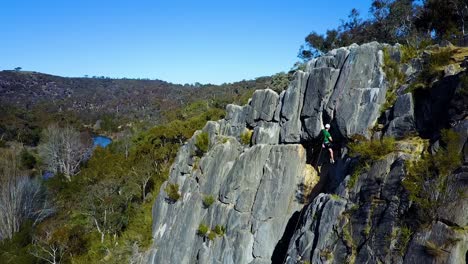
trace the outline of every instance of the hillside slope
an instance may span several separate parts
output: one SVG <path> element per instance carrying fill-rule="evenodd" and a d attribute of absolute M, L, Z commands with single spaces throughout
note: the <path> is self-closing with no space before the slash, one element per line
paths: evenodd
<path fill-rule="evenodd" d="M 33 72 L 0 71 L 0 137 L 5 140 L 17 140 L 31 146 L 38 140 L 30 140 L 37 137 L 38 131 L 49 123 L 63 122 L 68 124 L 73 123 L 79 127 L 86 125 L 92 127 L 99 119 L 101 124 L 100 128 L 108 133 L 115 131 L 119 126 L 141 122 L 148 125 L 160 124 L 174 119 L 183 119 L 185 116 L 167 117 L 185 106 L 198 101 L 203 101 L 222 106 L 233 101 L 242 101 L 246 94 L 250 94 L 256 89 L 264 89 L 271 85 L 271 77 L 261 77 L 257 79 L 219 85 L 181 85 L 155 80 L 92 78 L 68 78 Z"/>
<path fill-rule="evenodd" d="M 374 42 L 334 50 L 323 56 L 308 62 L 306 71 L 298 71 L 287 89 L 280 94 L 268 89 L 256 91 L 247 106 L 228 105 L 225 119 L 209 123 L 181 148 L 171 169 L 169 179 L 162 187 L 153 207 L 153 245 L 147 256 L 147 263 L 422 263 L 462 263 L 466 255 L 468 214 L 466 199 L 467 189 L 466 164 L 459 170 L 460 153 L 467 153 L 466 95 L 461 80 L 465 72 L 442 78 L 431 87 L 411 93 L 402 88 L 394 89 L 394 81 L 388 70 L 388 56 L 399 63 L 405 82 L 414 82 L 417 68 L 409 68 L 419 59 L 403 64 L 401 46 L 391 46 Z M 331 165 L 321 147 L 320 132 L 323 123 L 331 123 L 337 163 Z M 414 163 L 427 157 L 427 141 L 417 134 L 430 138 L 430 150 L 434 157 L 431 161 L 438 170 L 432 178 L 418 173 L 422 163 Z M 457 133 L 457 140 L 441 137 L 441 128 L 450 128 Z M 425 208 L 421 202 L 425 196 L 423 190 L 430 192 L 428 201 L 435 201 L 433 207 Z M 448 175 L 443 175 L 440 161 L 444 155 L 456 157 L 444 163 Z M 411 190 L 403 179 L 416 181 L 421 190 Z M 442 190 L 431 183 L 444 178 Z M 387 105 L 389 94 L 396 97 L 395 102 Z M 425 211 L 433 212 L 428 216 L 422 216 Z M 442 85 L 445 93 L 437 92 Z"/>

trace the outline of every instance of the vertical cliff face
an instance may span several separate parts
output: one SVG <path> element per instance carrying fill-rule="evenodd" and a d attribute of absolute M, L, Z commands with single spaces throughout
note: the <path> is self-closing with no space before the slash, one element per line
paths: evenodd
<path fill-rule="evenodd" d="M 387 90 L 387 82 L 382 68 L 384 47 L 398 56 L 398 48 L 374 42 L 337 49 L 309 62 L 305 71 L 298 71 L 287 89 L 280 94 L 268 89 L 256 91 L 247 106 L 228 105 L 226 118 L 209 123 L 182 146 L 171 169 L 169 180 L 162 186 L 153 208 L 153 231 L 154 243 L 149 253 L 148 263 L 341 263 L 349 262 L 364 263 L 412 263 L 422 255 L 419 241 L 445 232 L 449 225 L 466 226 L 467 213 L 449 214 L 453 216 L 437 222 L 424 232 L 413 234 L 407 250 L 397 250 L 401 231 L 401 219 L 408 213 L 411 204 L 401 182 L 405 175 L 405 161 L 418 156 L 423 148 L 420 141 L 403 141 L 398 144 L 398 150 L 375 162 L 350 185 L 350 174 L 355 166 L 355 160 L 347 157 L 345 145 L 349 138 L 377 138 L 386 135 L 402 138 L 418 132 L 418 105 L 433 107 L 432 100 L 414 102 L 412 94 L 400 94 L 393 107 L 382 114 L 382 108 Z M 337 161 L 334 165 L 323 162 L 328 154 L 322 152 L 319 142 L 320 130 L 324 123 L 332 123 L 332 134 L 337 144 Z M 466 233 L 460 232 L 450 237 L 457 240 L 447 251 L 454 264 L 466 253 Z M 466 193 L 466 175 L 460 171 L 459 181 L 454 180 L 451 187 Z M 463 121 L 456 124 L 464 132 L 460 145 L 465 144 L 467 124 Z M 381 132 L 374 133 L 373 129 L 383 115 L 384 119 Z M 452 205 L 458 210 L 467 209 L 463 200 Z M 208 151 L 203 151 L 203 138 L 208 138 Z M 169 187 L 181 197 L 170 195 Z"/>

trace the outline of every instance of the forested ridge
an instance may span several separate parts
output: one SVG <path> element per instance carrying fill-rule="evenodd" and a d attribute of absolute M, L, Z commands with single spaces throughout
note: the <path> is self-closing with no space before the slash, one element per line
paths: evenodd
<path fill-rule="evenodd" d="M 424 94 L 446 76 L 456 75 L 463 88 L 456 88 L 460 99 L 459 108 L 466 108 L 468 78 L 463 70 L 468 50 L 457 46 L 466 44 L 467 1 L 462 0 L 377 0 L 372 2 L 367 20 L 354 9 L 338 28 L 328 30 L 324 35 L 313 32 L 306 36 L 304 45 L 299 49 L 299 62 L 288 72 L 246 81 L 220 85 L 205 84 L 179 85 L 156 80 L 110 79 L 104 77 L 66 78 L 17 70 L 0 72 L 0 263 L 141 263 L 152 242 L 152 208 L 161 186 L 168 179 L 170 168 L 180 147 L 209 121 L 225 118 L 227 103 L 246 104 L 255 90 L 270 88 L 279 93 L 286 89 L 298 70 L 304 70 L 307 61 L 340 47 L 376 41 L 383 43 L 402 44 L 399 58 L 395 59 L 395 52 L 391 47 L 383 50 L 383 69 L 390 83 L 380 119 L 389 119 L 398 96 L 396 91 L 402 87 L 414 95 Z M 462 161 L 453 144 L 459 138 L 453 131 L 431 126 L 424 137 L 433 142 L 439 139 L 444 151 L 426 156 L 421 162 L 408 163 L 410 176 L 405 186 L 412 193 L 414 202 L 420 205 L 419 213 L 434 218 L 433 211 L 424 199 L 432 186 L 418 187 L 420 171 L 434 171 L 430 176 L 433 181 L 441 174 L 447 175 L 460 166 Z M 377 160 L 395 149 L 395 142 L 391 140 L 374 145 L 358 137 L 351 149 L 352 155 L 360 155 L 361 161 L 355 164 L 354 181 Z M 196 147 L 200 153 L 190 153 L 195 157 L 204 155 L 210 144 L 207 134 L 200 134 Z M 93 146 L 92 137 L 98 134 L 108 135 L 114 140 L 107 148 Z M 426 224 L 409 222 L 398 234 L 401 241 L 415 232 L 408 228 Z M 180 198 L 179 186 L 171 185 L 164 190 L 176 200 Z M 252 131 L 241 138 L 243 145 L 251 145 Z M 404 73 L 399 67 L 404 64 L 410 65 L 414 60 L 417 70 L 408 67 Z M 445 181 L 433 183 L 442 189 Z M 438 130 L 437 139 L 432 137 L 433 130 Z M 219 225 L 220 237 L 225 233 Z M 378 132 L 383 128 L 376 126 L 374 131 Z M 459 116 L 453 122 L 463 118 Z"/>

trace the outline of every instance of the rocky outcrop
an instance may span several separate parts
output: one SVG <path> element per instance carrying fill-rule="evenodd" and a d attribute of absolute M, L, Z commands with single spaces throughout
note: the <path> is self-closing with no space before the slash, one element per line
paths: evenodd
<path fill-rule="evenodd" d="M 393 108 L 393 118 L 390 122 L 387 129 L 386 134 L 388 136 L 400 139 L 405 137 L 416 132 L 414 113 L 414 105 L 412 95 L 411 93 L 407 93 L 398 97 Z"/>
<path fill-rule="evenodd" d="M 466 202 L 459 199 L 439 215 L 445 215 L 433 223 L 426 230 L 411 231 L 407 216 L 412 213 L 412 204 L 402 182 L 405 178 L 407 161 L 419 158 L 425 147 L 421 140 L 411 139 L 416 133 L 435 135 L 437 130 L 452 119 L 461 136 L 459 152 L 468 153 L 466 123 L 461 117 L 467 110 L 455 96 L 457 88 L 449 88 L 449 95 L 444 95 L 443 101 L 451 106 L 432 121 L 431 115 L 442 107 L 434 99 L 442 90 L 424 91 L 421 98 L 399 89 L 397 100 L 391 108 L 382 110 L 387 90 L 387 82 L 382 68 L 384 47 L 391 49 L 394 57 L 400 58 L 399 48 L 373 42 L 334 50 L 307 63 L 306 71 L 297 71 L 287 90 L 279 94 L 269 89 L 256 91 L 249 103 L 243 106 L 227 105 L 225 118 L 215 122 L 208 122 L 202 131 L 197 131 L 191 139 L 182 146 L 171 169 L 169 179 L 161 188 L 153 208 L 153 244 L 147 263 L 415 263 L 418 258 L 433 261 L 422 248 L 428 237 L 448 252 L 441 263 L 459 263 L 466 249 L 467 232 L 452 233 L 467 225 Z M 399 139 L 396 151 L 364 166 L 348 156 L 345 143 L 353 138 L 378 140 L 383 135 Z M 322 163 L 328 154 L 321 151 L 319 136 L 324 123 L 332 123 L 331 131 L 336 144 L 336 164 Z M 463 167 L 450 176 L 447 188 L 454 193 L 466 193 L 466 171 Z M 207 153 L 201 153 L 196 144 L 201 133 L 207 133 L 210 144 Z M 168 184 L 177 184 L 181 198 L 175 201 L 166 191 Z M 457 86 L 460 78 L 455 75 L 441 81 Z M 416 70 L 407 65 L 408 76 L 416 75 Z M 198 229 L 207 226 L 209 231 Z M 205 201 L 212 197 L 212 204 Z"/>

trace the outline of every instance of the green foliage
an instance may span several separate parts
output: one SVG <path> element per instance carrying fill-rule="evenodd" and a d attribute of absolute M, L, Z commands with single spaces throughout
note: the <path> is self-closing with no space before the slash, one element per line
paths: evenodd
<path fill-rule="evenodd" d="M 435 258 L 439 257 L 443 254 L 445 253 L 444 250 L 439 247 L 434 243 L 430 241 L 426 241 L 425 245 L 424 243 L 424 248 L 425 252 Z"/>
<path fill-rule="evenodd" d="M 412 161 L 407 161 L 406 166 L 407 171 L 406 176 L 402 183 L 409 194 L 410 199 L 416 203 L 422 214 L 424 222 L 429 222 L 436 217 L 437 209 L 448 201 L 445 201 L 446 195 L 445 191 L 448 177 L 450 173 L 461 165 L 461 155 L 458 151 L 459 134 L 451 130 L 441 130 L 441 140 L 445 147 L 441 147 L 435 155 L 431 155 L 427 153 L 423 153 L 422 157 L 418 160 Z"/>
<path fill-rule="evenodd" d="M 429 52 L 424 64 L 423 63 L 423 68 L 416 81 L 415 81 L 410 85 L 409 90 L 413 91 L 417 89 L 423 89 L 431 86 L 431 83 L 436 79 L 442 77 L 444 68 L 445 66 L 449 65 L 455 52 L 452 48 L 441 48 L 438 50 L 434 50 Z"/>
<path fill-rule="evenodd" d="M 200 236 L 204 236 L 208 233 L 209 229 L 210 228 L 206 225 L 202 223 L 199 226 L 198 231 L 197 229 L 197 234 Z"/>
<path fill-rule="evenodd" d="M 399 252 L 401 256 L 404 256 L 410 241 L 413 234 L 413 233 L 410 228 L 404 226 L 400 228 L 399 233 L 398 243 L 396 245 L 396 250 Z"/>
<path fill-rule="evenodd" d="M 366 162 L 359 162 L 353 171 L 347 184 L 347 187 L 351 189 L 354 187 L 361 174 L 364 173 L 365 169 L 370 167 L 364 163 Z"/>
<path fill-rule="evenodd" d="M 350 150 L 350 155 L 355 156 L 359 156 L 361 160 L 367 163 L 372 161 L 376 161 L 382 158 L 391 152 L 395 151 L 395 142 L 394 138 L 389 137 L 385 137 L 381 140 L 376 140 L 357 142 L 353 142 L 348 145 Z"/>
<path fill-rule="evenodd" d="M 204 196 L 203 200 L 203 204 L 205 208 L 207 208 L 211 206 L 215 201 L 215 198 L 211 195 L 208 195 Z"/>
<path fill-rule="evenodd" d="M 226 228 L 225 227 L 220 225 L 216 225 L 213 231 L 213 232 L 219 236 L 223 236 L 225 233 L 226 232 Z"/>
<path fill-rule="evenodd" d="M 32 222 L 28 222 L 23 224 L 19 232 L 15 233 L 11 239 L 5 239 L 0 242 L 0 262 L 8 264 L 22 264 L 39 263 L 39 261 L 29 253 L 30 245 L 32 237 Z"/>
<path fill-rule="evenodd" d="M 175 183 L 168 183 L 164 189 L 170 201 L 175 202 L 179 200 L 181 196 L 181 195 L 179 192 L 179 185 Z"/>
<path fill-rule="evenodd" d="M 214 241 L 215 237 L 216 239 L 217 234 L 215 232 L 211 231 L 210 231 L 207 236 L 207 237 L 210 241 Z"/>
<path fill-rule="evenodd" d="M 29 169 L 33 169 L 36 166 L 37 162 L 37 161 L 34 155 L 31 154 L 27 149 L 23 149 L 20 154 L 20 158 L 21 168 L 31 170 Z"/>
<path fill-rule="evenodd" d="M 198 153 L 199 156 L 201 156 L 208 151 L 209 147 L 209 134 L 206 132 L 201 132 L 196 136 L 195 145 L 197 148 L 199 152 Z"/>
<path fill-rule="evenodd" d="M 440 67 L 446 66 L 446 65 L 450 64 L 451 58 L 454 53 L 453 49 L 447 48 L 442 48 L 438 51 L 430 53 L 429 63 L 429 67 L 431 72 L 435 72 L 440 69 Z"/>
<path fill-rule="evenodd" d="M 401 48 L 401 63 L 407 63 L 411 61 L 411 59 L 418 57 L 418 49 L 415 47 L 411 45 L 402 45 Z"/>
<path fill-rule="evenodd" d="M 389 48 L 384 48 L 383 53 L 383 57 L 384 61 L 383 70 L 385 73 L 389 86 L 386 93 L 386 101 L 382 107 L 382 111 L 383 111 L 391 107 L 395 102 L 397 97 L 395 91 L 399 86 L 405 82 L 405 77 L 404 73 L 400 71 L 399 63 L 392 58 Z"/>
<path fill-rule="evenodd" d="M 350 151 L 350 156 L 359 156 L 359 160 L 353 171 L 347 184 L 347 188 L 353 188 L 362 173 L 370 167 L 370 163 L 378 160 L 395 151 L 396 147 L 394 138 L 389 137 L 385 137 L 381 140 L 373 140 L 369 141 L 364 139 L 348 144 Z"/>
<path fill-rule="evenodd" d="M 370 233 L 371 230 L 371 226 L 369 222 L 363 230 L 363 232 L 364 236 L 368 237 Z"/>
<path fill-rule="evenodd" d="M 443 143 L 445 143 L 445 147 L 442 151 L 438 151 L 434 156 L 434 164 L 438 171 L 439 175 L 446 176 L 461 165 L 462 161 L 461 159 L 461 155 L 458 150 L 459 140 L 460 137 L 459 134 L 452 130 L 445 129 L 441 131 L 441 138 Z"/>
<path fill-rule="evenodd" d="M 247 129 L 242 133 L 241 132 L 240 139 L 241 143 L 245 145 L 250 145 L 252 136 L 253 134 L 253 130 Z"/>
<path fill-rule="evenodd" d="M 284 72 L 280 72 L 272 76 L 269 84 L 269 88 L 277 92 L 278 93 L 280 93 L 288 87 L 290 81 L 289 77 L 290 78 L 288 74 Z"/>

